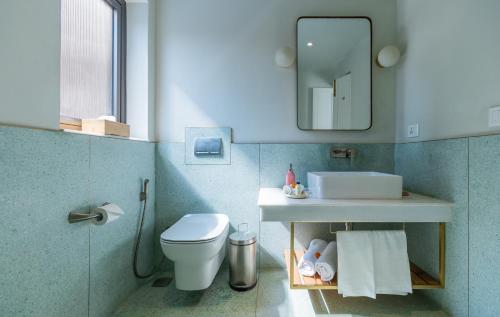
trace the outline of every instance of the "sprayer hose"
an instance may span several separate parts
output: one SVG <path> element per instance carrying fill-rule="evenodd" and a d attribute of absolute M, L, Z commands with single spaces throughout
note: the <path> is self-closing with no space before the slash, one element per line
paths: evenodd
<path fill-rule="evenodd" d="M 144 220 L 146 209 L 147 199 L 144 199 L 143 207 L 141 215 L 140 225 L 138 230 L 137 237 L 134 248 L 134 253 L 133 268 L 134 274 L 137 278 L 144 279 L 151 277 L 154 273 L 155 271 L 155 267 L 154 264 L 150 272 L 144 275 L 141 274 L 138 270 L 137 262 L 138 258 L 138 252 L 140 244 L 141 239 Z"/>

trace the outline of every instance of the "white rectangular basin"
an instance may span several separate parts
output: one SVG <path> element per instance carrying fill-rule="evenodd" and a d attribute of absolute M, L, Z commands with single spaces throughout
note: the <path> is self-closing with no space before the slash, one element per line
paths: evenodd
<path fill-rule="evenodd" d="M 375 172 L 308 172 L 308 186 L 312 197 L 323 199 L 402 199 L 402 176 Z"/>

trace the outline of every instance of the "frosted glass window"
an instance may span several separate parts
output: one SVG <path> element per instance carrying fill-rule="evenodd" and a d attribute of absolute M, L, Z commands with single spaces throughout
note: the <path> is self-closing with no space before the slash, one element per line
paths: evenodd
<path fill-rule="evenodd" d="M 120 101 L 118 97 L 120 88 L 119 68 L 122 63 L 118 60 L 120 56 L 118 42 L 120 38 L 117 11 L 113 5 L 113 1 L 99 0 L 61 0 L 61 62 L 60 85 L 60 116 L 81 119 L 87 119 L 96 118 L 103 115 L 115 115 L 119 120 Z"/>

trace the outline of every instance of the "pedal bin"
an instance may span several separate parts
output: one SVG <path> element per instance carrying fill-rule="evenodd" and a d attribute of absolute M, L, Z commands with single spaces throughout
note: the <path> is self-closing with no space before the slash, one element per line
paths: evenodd
<path fill-rule="evenodd" d="M 229 283 L 231 288 L 238 291 L 244 291 L 252 289 L 257 284 L 257 279 L 256 246 L 257 248 L 256 233 L 248 231 L 248 223 L 242 223 L 238 225 L 238 230 L 229 236 Z M 241 227 L 246 227 L 247 230 L 241 231 Z"/>

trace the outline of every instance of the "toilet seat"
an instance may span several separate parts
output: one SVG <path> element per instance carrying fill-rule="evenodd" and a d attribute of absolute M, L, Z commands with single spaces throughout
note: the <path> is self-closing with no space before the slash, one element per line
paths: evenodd
<path fill-rule="evenodd" d="M 191 245 L 200 244 L 204 244 L 212 242 L 218 239 L 216 238 L 214 238 L 210 240 L 196 241 L 181 241 L 163 240 L 162 238 L 161 243 L 170 244 L 187 244 Z"/>
<path fill-rule="evenodd" d="M 168 229 L 161 234 L 161 242 L 168 244 L 200 244 L 213 242 L 219 238 L 225 231 L 229 224 L 229 218 L 223 214 L 187 214 Z"/>

